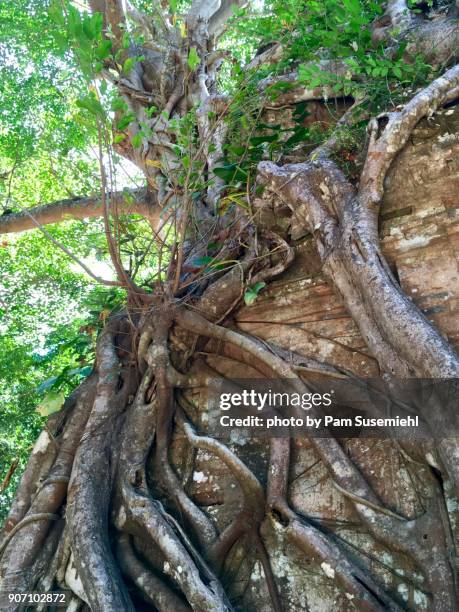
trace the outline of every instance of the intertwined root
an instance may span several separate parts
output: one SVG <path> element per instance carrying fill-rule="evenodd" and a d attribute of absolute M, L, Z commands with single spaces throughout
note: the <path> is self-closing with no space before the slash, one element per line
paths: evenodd
<path fill-rule="evenodd" d="M 390 596 L 365 567 L 351 556 L 335 537 L 295 511 L 289 501 L 290 439 L 272 439 L 266 488 L 234 451 L 211 436 L 198 435 L 191 420 L 192 407 L 183 390 L 189 383 L 205 385 L 210 369 L 191 367 L 189 376 L 176 370 L 170 360 L 170 329 L 176 324 L 189 333 L 225 341 L 238 349 L 239 358 L 259 370 L 261 376 L 283 376 L 295 390 L 305 392 L 306 382 L 294 375 L 290 363 L 260 341 L 210 322 L 194 312 L 162 308 L 153 318 L 144 319 L 143 328 L 149 339 L 139 342 L 146 365 L 138 383 L 139 370 L 128 361 L 120 366 L 116 353 L 120 320 L 110 322 L 99 339 L 96 372 L 70 398 L 63 413 L 49 424 L 53 439 L 45 432 L 37 443 L 4 530 L 1 565 L 3 592 L 71 588 L 77 605 L 101 611 L 134 610 L 141 599 L 161 610 L 230 610 L 231 585 L 221 582 L 224 576 L 237 575 L 233 550 L 238 543 L 249 542 L 262 566 L 273 610 L 282 610 L 282 589 L 269 560 L 276 552 L 265 538 L 266 529 L 274 529 L 297 549 L 332 570 L 335 581 L 361 610 L 403 609 L 395 596 Z M 364 528 L 389 550 L 405 554 L 423 572 L 434 610 L 453 610 L 456 602 L 455 580 L 450 557 L 451 536 L 442 519 L 439 490 L 432 477 L 432 501 L 420 517 L 406 518 L 383 506 L 341 445 L 332 438 L 316 438 L 311 441 L 334 483 L 353 507 Z M 188 447 L 211 455 L 226 466 L 239 490 L 239 503 L 229 523 L 221 530 L 187 493 L 169 453 L 172 438 L 184 438 Z"/>

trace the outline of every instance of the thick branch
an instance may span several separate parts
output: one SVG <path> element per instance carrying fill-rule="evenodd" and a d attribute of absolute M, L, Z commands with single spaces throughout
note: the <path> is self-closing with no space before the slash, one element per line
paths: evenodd
<path fill-rule="evenodd" d="M 417 94 L 400 112 L 387 114 L 388 122 L 379 136 L 380 127 L 376 118 L 370 124 L 370 145 L 361 178 L 359 192 L 359 200 L 364 207 L 378 206 L 382 198 L 384 187 L 383 183 L 390 166 L 398 153 L 402 150 L 416 125 L 423 117 L 431 115 L 440 106 L 450 100 L 450 93 L 455 92 L 459 82 L 459 65 L 456 65 Z"/>
<path fill-rule="evenodd" d="M 283 46 L 279 43 L 274 43 L 274 44 L 255 56 L 255 57 L 246 67 L 247 70 L 255 69 L 264 64 L 273 64 L 278 62 L 282 59 L 282 55 L 284 51 Z"/>
<path fill-rule="evenodd" d="M 330 78 L 330 82 L 312 88 L 305 82 L 300 81 L 297 69 L 287 74 L 279 75 L 269 76 L 261 80 L 258 84 L 258 90 L 267 96 L 266 106 L 277 108 L 287 105 L 292 105 L 302 101 L 320 100 L 332 98 L 338 98 L 343 96 L 342 92 L 337 92 L 334 88 L 335 80 L 344 79 L 345 75 L 350 71 L 349 65 L 340 60 L 324 60 L 309 64 L 319 70 Z M 276 90 L 277 86 L 280 84 L 289 84 L 289 88 L 282 90 Z"/>
<path fill-rule="evenodd" d="M 28 490 L 29 478 L 25 475 L 19 491 L 16 506 L 9 515 L 6 525 L 6 537 L 0 545 L 0 550 L 6 549 L 1 565 L 0 574 L 3 579 L 2 587 L 5 592 L 12 591 L 31 590 L 36 576 L 34 569 L 37 557 L 42 554 L 50 531 L 50 521 L 60 518 L 60 510 L 66 493 L 74 455 L 87 419 L 94 392 L 94 381 L 92 377 L 81 386 L 76 394 L 76 402 L 62 435 L 58 437 L 55 444 L 60 443 L 58 454 L 50 472 L 35 480 L 35 484 L 42 482 L 35 492 L 33 497 Z M 43 459 L 43 452 L 39 452 L 40 447 L 43 451 L 52 448 L 51 435 L 45 430 L 37 442 L 34 455 Z M 11 545 L 6 547 L 11 540 Z M 14 536 L 18 531 L 18 537 Z"/>
<path fill-rule="evenodd" d="M 42 226 L 55 223 L 59 223 L 71 219 L 82 219 L 103 216 L 103 210 L 102 199 L 97 196 L 62 200 L 45 205 L 28 209 L 27 213 L 23 211 L 0 216 L 0 233 L 16 233 L 36 228 L 37 224 Z M 144 216 L 149 220 L 155 223 L 159 220 L 160 208 L 150 192 L 144 189 L 140 189 L 129 192 L 127 199 L 124 191 L 110 194 L 110 200 L 120 213 L 131 214 L 139 214 Z"/>
<path fill-rule="evenodd" d="M 459 28 L 459 19 L 451 12 L 445 14 L 436 3 L 430 3 L 428 20 L 410 10 L 406 0 L 392 0 L 387 2 L 385 14 L 374 21 L 372 28 L 372 39 L 375 44 L 384 43 L 390 54 L 396 53 L 402 42 L 406 44 L 404 59 L 408 62 L 412 62 L 419 53 L 427 63 L 437 66 L 451 65 L 458 60 Z"/>
<path fill-rule="evenodd" d="M 224 30 L 226 23 L 233 13 L 233 8 L 244 6 L 247 4 L 247 0 L 195 0 L 192 4 L 191 8 L 187 17 L 187 21 L 191 26 L 195 26 L 200 21 L 207 22 L 209 34 L 219 37 Z"/>

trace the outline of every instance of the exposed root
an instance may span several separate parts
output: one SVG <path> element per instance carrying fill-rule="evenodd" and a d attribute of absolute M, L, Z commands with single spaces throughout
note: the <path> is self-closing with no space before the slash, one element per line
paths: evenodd
<path fill-rule="evenodd" d="M 55 521 L 60 519 L 61 517 L 58 515 L 50 513 L 38 513 L 36 514 L 28 515 L 10 531 L 7 535 L 0 548 L 0 557 L 10 542 L 16 534 L 18 532 L 27 525 L 28 525 L 36 521 Z"/>
<path fill-rule="evenodd" d="M 147 369 L 127 416 L 124 429 L 125 434 L 120 455 L 118 488 L 122 500 L 116 521 L 118 528 L 133 535 L 151 539 L 164 556 L 163 571 L 179 588 L 193 608 L 205 610 L 224 610 L 229 608 L 221 597 L 221 589 L 210 571 L 201 576 L 203 561 L 197 568 L 195 558 L 195 549 L 183 542 L 181 538 L 167 518 L 160 504 L 151 499 L 145 476 L 145 463 L 154 439 L 158 437 L 159 427 L 164 427 L 164 423 L 159 425 L 157 413 L 158 397 L 158 384 L 156 380 L 156 395 L 150 404 L 145 403 L 145 397 L 153 379 L 153 372 Z M 158 368 L 166 368 L 166 355 L 160 351 L 154 341 L 148 350 L 156 355 Z M 161 389 L 162 394 L 168 388 L 167 384 Z M 198 524 L 198 529 L 202 529 L 202 524 Z M 168 429 L 163 429 L 169 435 Z"/>
<path fill-rule="evenodd" d="M 359 609 L 373 611 L 384 609 L 399 610 L 398 605 L 392 601 L 376 583 L 349 560 L 337 545 L 315 527 L 307 524 L 290 509 L 287 499 L 288 493 L 288 481 L 290 462 L 290 440 L 287 438 L 271 439 L 270 446 L 270 460 L 268 478 L 268 503 L 271 510 L 270 516 L 277 529 L 283 530 L 287 538 L 302 550 L 326 563 L 345 590 L 351 594 L 358 601 Z"/>
<path fill-rule="evenodd" d="M 163 566 L 163 571 L 180 589 L 193 609 L 199 609 L 205 611 L 221 611 L 228 610 L 228 606 L 219 593 L 218 584 L 215 578 L 212 582 L 201 575 L 192 557 L 170 525 L 164 518 L 160 508 L 151 500 L 126 488 L 123 494 L 129 505 L 126 520 L 131 533 L 150 538 L 161 551 L 166 560 Z"/>
<path fill-rule="evenodd" d="M 438 513 L 434 508 L 419 518 L 403 522 L 385 513 L 381 515 L 379 501 L 360 472 L 356 468 L 337 441 L 332 438 L 313 437 L 311 441 L 335 481 L 346 491 L 351 491 L 360 501 L 352 500 L 355 510 L 370 532 L 375 538 L 388 546 L 412 557 L 428 577 L 432 590 L 436 595 L 435 606 L 454 607 L 456 599 L 453 574 L 446 547 L 445 538 Z M 304 383 L 296 378 L 289 364 L 270 352 L 260 343 L 236 332 L 210 323 L 197 314 L 186 311 L 177 311 L 176 320 L 183 326 L 196 333 L 228 342 L 239 348 L 257 362 L 264 364 L 267 371 L 282 377 L 291 388 L 301 393 L 308 390 Z M 287 461 L 286 440 L 273 440 L 273 452 L 278 456 L 272 464 L 274 472 L 270 476 L 275 485 L 268 485 L 268 503 L 274 504 L 274 500 L 281 500 L 285 497 Z M 423 540 L 427 524 L 431 528 L 439 529 L 437 545 L 433 551 Z M 378 507 L 378 511 L 362 503 L 363 498 Z M 431 561 L 433 554 L 436 558 L 434 568 Z"/>
<path fill-rule="evenodd" d="M 213 525 L 206 516 L 192 501 L 185 492 L 179 480 L 170 465 L 168 456 L 170 436 L 174 411 L 174 402 L 173 387 L 168 375 L 171 367 L 168 348 L 168 332 L 172 322 L 171 313 L 167 312 L 164 316 L 159 317 L 150 351 L 154 354 L 154 370 L 156 389 L 156 433 L 155 460 L 161 469 L 156 470 L 163 486 L 180 511 L 191 526 L 202 545 L 205 546 L 214 540 L 216 534 Z"/>
<path fill-rule="evenodd" d="M 85 585 L 85 590 L 91 606 L 101 612 L 130 611 L 133 607 L 110 547 L 108 527 L 108 514 L 113 484 L 116 447 L 115 443 L 119 429 L 121 412 L 125 405 L 129 391 L 129 381 L 124 381 L 122 389 L 118 392 L 119 365 L 114 345 L 114 334 L 116 330 L 112 324 L 107 326 L 102 333 L 98 347 L 98 377 L 97 393 L 87 425 L 75 457 L 69 489 L 67 515 L 76 567 Z"/>
<path fill-rule="evenodd" d="M 342 487 L 336 482 L 332 479 L 332 483 L 335 488 L 346 497 L 354 502 L 358 504 L 362 504 L 372 509 L 385 515 L 400 521 L 406 521 L 405 517 L 403 517 L 394 512 L 389 509 L 374 503 L 362 497 L 360 497 L 348 491 Z"/>
<path fill-rule="evenodd" d="M 153 605 L 161 612 L 168 612 L 172 610 L 179 612 L 189 612 L 190 608 L 165 582 L 156 576 L 153 572 L 148 570 L 145 566 L 136 556 L 132 548 L 128 534 L 123 534 L 118 537 L 117 557 L 123 572 L 136 586 L 147 602 Z"/>

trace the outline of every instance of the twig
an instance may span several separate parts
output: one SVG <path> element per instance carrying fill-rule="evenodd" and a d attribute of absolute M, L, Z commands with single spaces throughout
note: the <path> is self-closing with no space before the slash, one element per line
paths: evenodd
<path fill-rule="evenodd" d="M 41 232 L 54 244 L 70 257 L 76 263 L 92 278 L 99 283 L 110 286 L 123 286 L 119 281 L 112 281 L 103 279 L 94 274 L 89 268 L 70 251 L 52 236 L 35 218 L 27 209 L 24 209 L 24 213 L 29 216 L 34 223 Z"/>
<path fill-rule="evenodd" d="M 341 493 L 346 497 L 350 499 L 358 504 L 361 504 L 370 508 L 389 517 L 397 519 L 399 521 L 406 522 L 409 520 L 404 517 L 388 509 L 370 501 L 366 499 L 356 495 L 348 491 L 339 485 L 336 481 L 332 479 L 331 481 L 334 487 Z"/>

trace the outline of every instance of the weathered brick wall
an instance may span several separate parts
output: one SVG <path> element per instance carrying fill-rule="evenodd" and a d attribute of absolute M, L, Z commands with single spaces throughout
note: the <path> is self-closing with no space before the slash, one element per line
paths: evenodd
<path fill-rule="evenodd" d="M 381 239 L 384 252 L 407 294 L 452 343 L 459 345 L 459 279 L 458 266 L 459 244 L 459 109 L 456 107 L 436 114 L 428 121 L 423 121 L 414 132 L 409 143 L 397 158 L 386 180 L 386 191 L 381 213 Z M 377 374 L 377 366 L 370 356 L 356 326 L 347 314 L 340 299 L 320 274 L 320 265 L 312 239 L 306 239 L 297 249 L 296 261 L 290 270 L 261 294 L 254 306 L 241 308 L 236 318 L 237 324 L 244 330 L 306 355 L 314 356 L 336 365 L 345 365 L 357 373 L 369 376 Z"/>
<path fill-rule="evenodd" d="M 405 291 L 452 343 L 459 344 L 458 210 L 459 204 L 459 107 L 435 115 L 416 129 L 409 143 L 394 163 L 386 182 L 386 193 L 382 209 L 380 233 L 384 252 Z M 362 376 L 378 375 L 378 367 L 338 296 L 321 275 L 319 262 L 312 238 L 306 238 L 298 245 L 294 265 L 260 294 L 254 305 L 240 309 L 234 320 L 240 329 L 301 354 L 344 367 Z M 350 503 L 333 486 L 326 469 L 307 439 L 293 440 L 290 482 L 290 503 L 295 510 L 333 531 L 350 554 L 356 556 L 381 583 L 394 592 L 413 610 L 428 610 L 430 604 L 420 575 L 409 559 L 386 549 L 362 529 Z M 263 532 L 286 610 L 321 612 L 352 611 L 356 606 L 327 574 L 319 560 L 305 555 L 285 541 L 280 527 L 267 518 L 263 526 Z M 413 462 L 408 466 L 392 440 L 353 440 L 346 442 L 347 451 L 384 503 L 410 516 L 421 513 L 427 494 L 423 487 L 427 467 Z M 224 528 L 237 507 L 239 498 L 238 486 L 224 465 L 209 453 L 198 452 L 194 468 L 184 481 L 193 497 Z M 271 611 L 263 572 L 252 544 L 246 539 L 237 544 L 231 553 L 233 560 L 238 559 L 239 570 L 228 578 L 234 597 L 239 597 L 240 610 Z M 263 483 L 266 479 L 268 444 L 262 440 L 253 440 L 244 445 L 233 445 L 233 449 L 255 472 Z M 208 363 L 220 373 L 235 378 L 258 376 L 245 365 L 220 357 L 207 357 Z M 454 529 L 459 523 L 458 505 L 450 499 L 449 518 Z M 176 457 L 184 457 L 183 440 L 176 439 Z M 204 412 L 204 396 L 197 391 L 195 398 Z"/>

